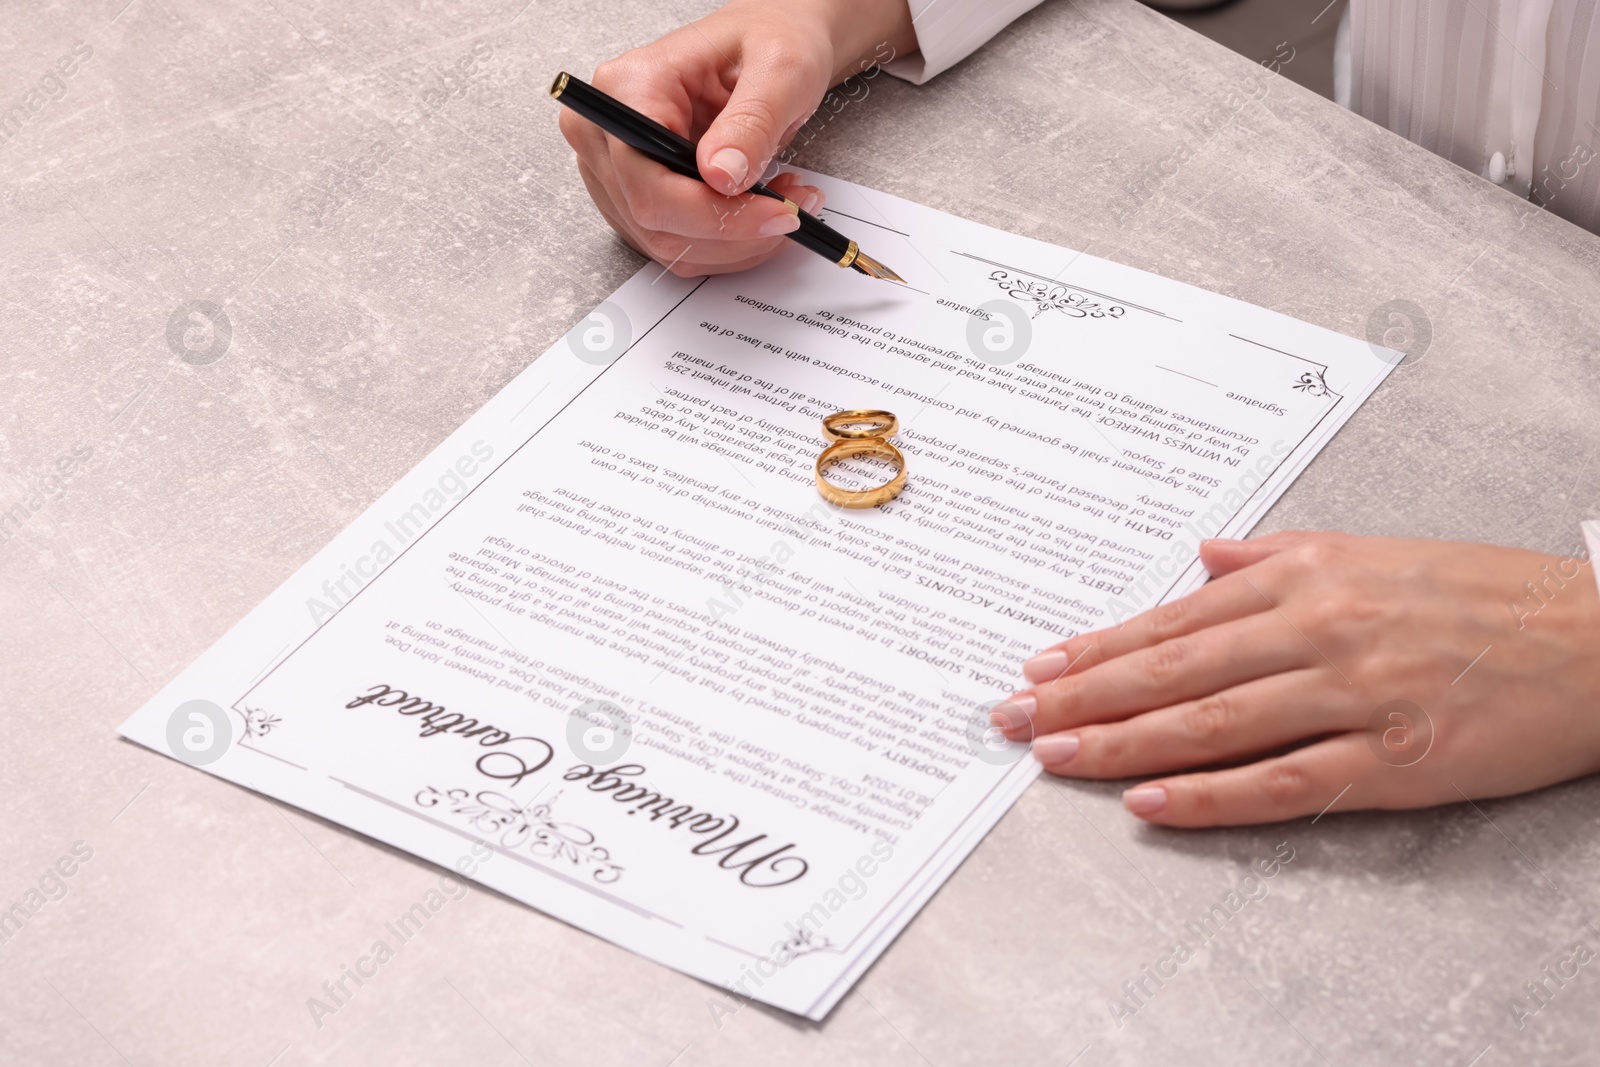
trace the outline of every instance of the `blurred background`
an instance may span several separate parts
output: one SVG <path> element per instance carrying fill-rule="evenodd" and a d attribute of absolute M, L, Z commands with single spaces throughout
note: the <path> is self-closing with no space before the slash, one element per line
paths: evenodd
<path fill-rule="evenodd" d="M 1203 0 L 1199 5 L 1153 0 L 1149 5 L 1197 32 L 1257 62 L 1272 58 L 1283 41 L 1294 49 L 1294 59 L 1281 67 L 1280 74 L 1326 97 L 1333 98 L 1332 61 L 1336 29 L 1349 0 L 1237 0 L 1225 0 L 1221 5 Z"/>

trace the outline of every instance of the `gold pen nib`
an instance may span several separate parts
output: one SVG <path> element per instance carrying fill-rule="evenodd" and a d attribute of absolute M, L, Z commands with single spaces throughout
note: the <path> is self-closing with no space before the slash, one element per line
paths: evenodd
<path fill-rule="evenodd" d="M 853 269 L 872 277 L 906 284 L 904 279 L 885 265 L 873 259 L 864 252 L 858 252 L 851 265 Z"/>

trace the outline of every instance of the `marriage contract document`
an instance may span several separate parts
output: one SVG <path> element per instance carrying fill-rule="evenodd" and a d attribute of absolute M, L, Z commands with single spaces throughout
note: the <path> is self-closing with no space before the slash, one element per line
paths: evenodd
<path fill-rule="evenodd" d="M 1254 306 L 817 175 L 828 196 L 827 219 L 907 277 L 908 288 L 866 279 L 796 247 L 750 273 L 685 281 L 648 265 L 520 375 L 121 728 L 128 738 L 449 868 L 628 949 L 747 998 L 820 1020 L 903 928 L 1039 772 L 1024 746 L 1003 743 L 988 728 L 988 709 L 1019 686 L 1022 659 L 1077 632 L 1114 624 L 1204 581 L 1195 546 L 1207 536 L 1244 534 L 1392 368 L 1399 355 Z M 823 416 L 846 407 L 897 413 L 910 482 L 894 502 L 863 512 L 826 505 L 812 482 Z"/>

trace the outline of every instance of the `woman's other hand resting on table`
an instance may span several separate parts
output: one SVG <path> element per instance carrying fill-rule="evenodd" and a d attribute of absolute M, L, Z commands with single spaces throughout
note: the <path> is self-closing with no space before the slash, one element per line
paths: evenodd
<path fill-rule="evenodd" d="M 797 0 L 780 6 L 756 0 L 734 0 L 711 15 L 599 66 L 592 84 L 680 134 L 699 141 L 697 164 L 708 185 L 672 172 L 606 135 L 571 111 L 560 115 L 561 131 L 577 153 L 580 174 L 602 215 L 629 245 L 686 278 L 742 270 L 767 260 L 789 242 L 782 236 L 798 227 L 795 215 L 778 200 L 746 194 L 818 106 L 829 87 L 879 61 L 916 50 L 907 0 Z M 822 194 L 785 171 L 767 184 L 809 212 L 820 210 Z"/>
<path fill-rule="evenodd" d="M 1014 740 L 1032 740 L 1034 755 L 1049 772 L 1064 776 L 1101 779 L 1158 776 L 1125 792 L 1126 808 L 1150 822 L 1187 827 L 1273 822 L 1333 810 L 1414 808 L 1522 792 L 1600 771 L 1600 598 L 1590 563 L 1488 545 L 1287 531 L 1247 541 L 1210 540 L 1199 551 L 1213 581 L 1182 599 L 1138 616 L 1118 627 L 1082 634 L 1038 655 L 1023 666 L 1033 686 L 995 709 L 994 720 Z"/>

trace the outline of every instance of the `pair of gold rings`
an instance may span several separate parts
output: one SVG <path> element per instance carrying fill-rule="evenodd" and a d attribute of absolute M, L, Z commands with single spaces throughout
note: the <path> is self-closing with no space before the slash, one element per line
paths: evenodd
<path fill-rule="evenodd" d="M 904 488 L 907 478 L 905 459 L 900 451 L 887 440 L 899 431 L 898 419 L 893 413 L 881 410 L 854 409 L 835 413 L 822 420 L 823 437 L 832 443 L 819 455 L 815 467 L 816 484 L 821 496 L 836 506 L 859 509 L 878 506 L 895 498 Z M 868 490 L 845 490 L 829 482 L 823 472 L 832 463 L 858 456 L 873 456 L 890 460 L 897 467 L 894 476 L 884 484 Z"/>

